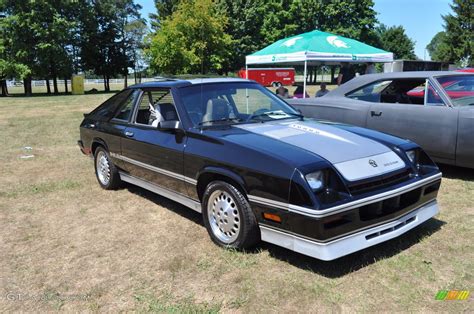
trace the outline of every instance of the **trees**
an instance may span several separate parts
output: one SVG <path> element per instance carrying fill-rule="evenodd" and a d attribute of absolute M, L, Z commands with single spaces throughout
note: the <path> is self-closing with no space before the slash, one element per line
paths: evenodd
<path fill-rule="evenodd" d="M 405 33 L 403 26 L 396 26 L 388 27 L 382 24 L 377 28 L 377 32 L 379 36 L 381 47 L 379 47 L 383 49 L 389 51 L 393 53 L 395 59 L 400 59 L 415 60 L 416 56 L 414 52 L 414 41 L 409 38 Z"/>
<path fill-rule="evenodd" d="M 135 83 L 139 83 L 137 79 L 141 79 L 141 72 L 144 67 L 144 57 L 142 52 L 144 48 L 144 37 L 147 32 L 147 27 L 146 22 L 142 19 L 137 19 L 127 23 L 124 28 L 126 47 L 126 53 L 129 59 L 134 72 L 135 79 Z M 137 73 L 139 73 L 140 77 L 137 77 Z"/>
<path fill-rule="evenodd" d="M 226 67 L 226 63 L 230 56 L 230 49 L 232 42 L 231 37 L 223 31 L 227 21 L 226 17 L 217 14 L 212 0 L 184 0 L 179 3 L 176 11 L 166 19 L 162 21 L 159 30 L 149 38 L 149 47 L 146 51 L 152 69 L 158 72 L 167 73 L 206 73 L 210 71 L 221 71 Z"/>
<path fill-rule="evenodd" d="M 449 49 L 449 61 L 453 61 L 463 66 L 474 66 L 474 8 L 471 0 L 453 0 L 453 3 L 450 5 L 454 14 L 450 14 L 443 16 L 445 23 L 445 35 L 443 41 Z M 444 45 L 440 46 L 444 49 Z"/>
<path fill-rule="evenodd" d="M 110 91 L 110 86 L 109 81 L 112 76 L 119 74 L 127 76 L 130 63 L 128 49 L 130 48 L 126 41 L 126 26 L 131 19 L 140 19 L 139 11 L 140 7 L 131 0 L 103 0 L 101 1 L 85 1 L 80 13 L 80 30 L 81 34 L 80 41 L 80 56 L 83 69 L 88 70 L 92 70 L 97 74 L 103 76 L 104 88 L 106 91 Z"/>
<path fill-rule="evenodd" d="M 443 31 L 437 33 L 426 47 L 427 50 L 430 55 L 431 59 L 434 61 L 448 62 L 453 63 L 456 61 L 456 57 L 452 54 L 452 50 L 449 46 L 446 41 L 446 33 Z"/>
<path fill-rule="evenodd" d="M 265 0 L 218 0 L 215 4 L 217 14 L 221 16 L 226 16 L 228 22 L 224 28 L 224 32 L 232 37 L 232 41 L 230 51 L 230 56 L 228 60 L 227 67 L 224 72 L 242 67 L 245 63 L 245 56 L 254 52 L 264 47 L 263 35 L 261 33 L 261 28 L 266 14 L 266 10 L 264 4 Z"/>
<path fill-rule="evenodd" d="M 154 0 L 157 13 L 155 14 L 150 14 L 149 16 L 152 28 L 155 30 L 159 29 L 162 21 L 164 21 L 167 17 L 171 16 L 173 12 L 177 9 L 179 1 L 181 0 Z"/>
<path fill-rule="evenodd" d="M 11 23 L 10 18 L 2 13 L 4 10 L 3 3 L 0 2 L 0 71 L 0 86 L 1 92 L 0 96 L 8 96 L 7 79 L 13 77 L 22 79 L 24 77 L 29 74 L 30 70 L 27 66 L 17 61 L 12 49 L 12 38 L 8 36 L 11 30 Z"/>
<path fill-rule="evenodd" d="M 11 42 L 10 50 L 15 62 L 23 65 L 28 68 L 27 72 L 23 71 L 25 95 L 32 95 L 31 82 L 33 77 L 44 78 L 48 81 L 53 78 L 54 93 L 58 93 L 57 79 L 59 75 L 70 75 L 70 69 L 72 61 L 68 48 L 69 39 L 75 22 L 70 16 L 75 2 L 70 2 L 58 0 L 48 1 L 2 1 L 6 15 L 4 20 L 8 30 L 4 38 Z M 48 92 L 50 92 L 48 83 Z"/>

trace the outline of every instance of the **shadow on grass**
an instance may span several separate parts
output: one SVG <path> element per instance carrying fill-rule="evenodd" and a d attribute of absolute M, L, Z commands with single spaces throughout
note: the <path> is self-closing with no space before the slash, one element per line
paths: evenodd
<path fill-rule="evenodd" d="M 286 262 L 294 266 L 305 270 L 309 270 L 320 275 L 330 278 L 337 278 L 358 270 L 377 262 L 379 260 L 391 257 L 403 251 L 420 242 L 424 238 L 436 233 L 446 222 L 433 218 L 398 237 L 388 241 L 338 259 L 329 262 L 320 260 L 268 243 L 262 242 L 256 247 L 247 251 L 246 254 L 255 254 L 262 250 L 267 250 L 272 257 Z M 154 203 L 167 209 L 203 227 L 202 215 L 180 204 L 166 198 L 144 189 L 127 183 L 124 187 L 131 192 L 146 198 Z"/>
<path fill-rule="evenodd" d="M 150 201 L 175 213 L 191 221 L 204 227 L 201 214 L 189 208 L 174 201 L 164 197 L 142 188 L 137 186 L 132 185 L 127 183 L 123 187 L 132 193 L 139 195 Z"/>
<path fill-rule="evenodd" d="M 474 169 L 467 168 L 448 165 L 442 164 L 438 164 L 439 167 L 443 174 L 443 178 L 458 179 L 469 181 L 474 181 Z"/>

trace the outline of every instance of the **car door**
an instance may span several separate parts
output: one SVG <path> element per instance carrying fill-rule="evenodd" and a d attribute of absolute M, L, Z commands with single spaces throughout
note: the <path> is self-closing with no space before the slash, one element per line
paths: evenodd
<path fill-rule="evenodd" d="M 431 156 L 440 161 L 445 160 L 448 162 L 455 159 L 458 116 L 458 109 L 447 106 L 445 101 L 439 95 L 435 87 L 427 80 L 425 87 L 425 97 L 420 104 L 408 103 L 388 103 L 382 102 L 372 103 L 367 118 L 367 127 L 373 129 L 388 133 L 400 137 L 410 139 L 418 144 Z"/>
<path fill-rule="evenodd" d="M 137 103 L 131 123 L 127 127 L 125 131 L 125 136 L 122 141 L 122 155 L 123 159 L 127 164 L 127 169 L 130 175 L 157 185 L 187 195 L 183 179 L 183 153 L 186 139 L 183 132 L 167 131 L 157 129 L 157 116 L 164 120 L 179 120 L 175 107 L 175 103 L 170 89 L 165 88 L 149 90 L 144 89 L 141 98 Z M 158 112 L 155 114 L 150 112 L 154 110 Z"/>
<path fill-rule="evenodd" d="M 135 104 L 141 93 L 141 90 L 131 89 L 126 89 L 109 100 L 115 102 L 111 107 L 114 107 L 113 112 L 114 110 L 113 117 L 108 121 L 97 121 L 95 126 L 101 133 L 101 137 L 107 145 L 107 148 L 114 163 L 120 168 L 126 167 L 126 165 L 119 157 L 121 153 L 121 144 L 122 140 L 125 136 L 125 131 L 129 123 L 132 116 Z"/>

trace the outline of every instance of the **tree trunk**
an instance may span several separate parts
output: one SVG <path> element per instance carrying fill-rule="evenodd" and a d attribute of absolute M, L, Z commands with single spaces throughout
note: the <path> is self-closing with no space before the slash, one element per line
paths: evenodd
<path fill-rule="evenodd" d="M 65 95 L 66 94 L 68 93 L 68 85 L 67 81 L 68 81 L 66 77 L 64 80 Z"/>
<path fill-rule="evenodd" d="M 129 75 L 125 74 L 124 79 L 124 88 L 127 88 L 128 86 L 128 76 Z"/>
<path fill-rule="evenodd" d="M 107 85 L 106 76 L 107 75 L 103 74 L 103 81 L 104 87 L 104 91 L 107 91 Z"/>
<path fill-rule="evenodd" d="M 5 97 L 9 96 L 7 84 L 6 80 L 2 79 L 1 81 L 0 79 L 1 91 L 1 97 Z"/>
<path fill-rule="evenodd" d="M 51 91 L 49 78 L 46 78 L 45 81 L 46 81 L 47 93 L 47 94 L 51 94 Z"/>
<path fill-rule="evenodd" d="M 332 66 L 331 69 L 331 80 L 330 84 L 334 84 L 334 78 L 335 70 L 335 66 Z"/>
<path fill-rule="evenodd" d="M 110 79 L 109 75 L 106 75 L 106 91 L 109 92 L 110 90 Z"/>
<path fill-rule="evenodd" d="M 54 74 L 53 81 L 54 94 L 58 94 L 59 93 L 58 89 L 57 80 L 56 74 L 55 76 Z"/>
<path fill-rule="evenodd" d="M 24 90 L 25 96 L 31 96 L 32 94 L 32 80 L 31 76 L 27 76 L 29 77 L 25 77 L 23 81 L 24 83 Z"/>

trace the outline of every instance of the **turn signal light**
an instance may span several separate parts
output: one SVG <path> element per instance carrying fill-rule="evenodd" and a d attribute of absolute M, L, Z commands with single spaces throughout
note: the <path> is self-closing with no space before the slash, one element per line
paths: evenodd
<path fill-rule="evenodd" d="M 280 223 L 281 223 L 281 217 L 275 214 L 267 213 L 263 213 L 263 215 L 265 219 Z"/>

